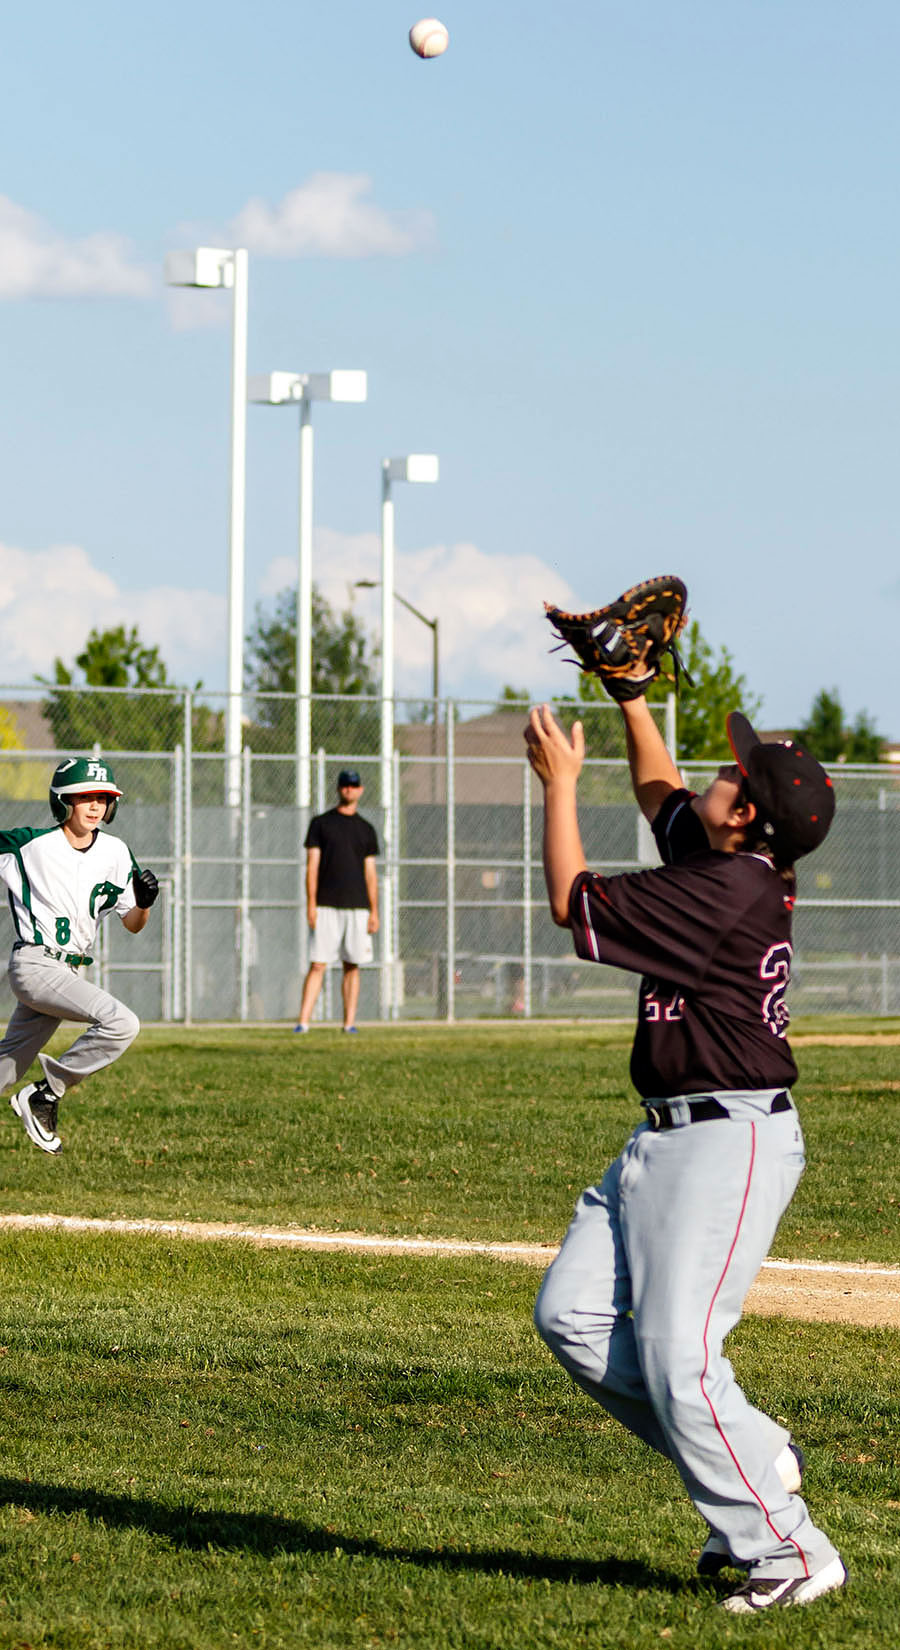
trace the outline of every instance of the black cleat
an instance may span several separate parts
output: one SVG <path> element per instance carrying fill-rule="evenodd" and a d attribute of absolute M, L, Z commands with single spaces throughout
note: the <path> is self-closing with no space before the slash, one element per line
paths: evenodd
<path fill-rule="evenodd" d="M 36 1083 L 28 1084 L 10 1098 L 10 1106 L 22 1122 L 26 1132 L 35 1145 L 48 1154 L 55 1155 L 61 1151 L 62 1143 L 56 1131 L 58 1107 L 58 1101 L 45 1078 Z"/>

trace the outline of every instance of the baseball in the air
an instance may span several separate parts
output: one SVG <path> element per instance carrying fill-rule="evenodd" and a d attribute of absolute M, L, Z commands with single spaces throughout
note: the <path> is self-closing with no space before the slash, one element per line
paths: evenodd
<path fill-rule="evenodd" d="M 437 18 L 425 18 L 414 24 L 408 33 L 412 50 L 421 58 L 431 58 L 441 55 L 447 48 L 449 41 L 448 29 Z"/>

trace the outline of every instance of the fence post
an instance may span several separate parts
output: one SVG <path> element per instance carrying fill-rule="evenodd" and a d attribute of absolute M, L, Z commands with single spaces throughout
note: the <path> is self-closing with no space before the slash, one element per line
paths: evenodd
<path fill-rule="evenodd" d="M 885 836 L 886 824 L 887 794 L 885 787 L 881 786 L 879 790 L 879 820 L 878 831 L 879 853 L 879 897 L 883 899 L 887 897 L 886 852 Z M 889 972 L 887 951 L 883 948 L 881 954 L 881 1014 L 886 1017 L 889 1012 Z"/>
<path fill-rule="evenodd" d="M 253 941 L 249 900 L 250 893 L 251 805 L 251 750 L 245 746 L 242 755 L 241 798 L 241 870 L 239 916 L 239 1018 L 242 1023 L 247 1022 L 249 1007 L 249 974 Z"/>
<path fill-rule="evenodd" d="M 390 1019 L 398 1020 L 401 996 L 400 985 L 400 923 L 399 919 L 400 885 L 399 845 L 401 836 L 400 821 L 400 753 L 395 748 L 392 759 L 393 816 L 394 825 L 393 890 L 392 912 L 393 916 L 393 926 L 391 948 Z"/>
<path fill-rule="evenodd" d="M 532 842 L 530 793 L 530 766 L 526 759 L 523 765 L 523 969 L 522 1008 L 524 1019 L 532 1016 L 532 878 L 531 874 Z"/>
<path fill-rule="evenodd" d="M 193 981 L 193 909 L 192 832 L 193 796 L 192 697 L 190 690 L 186 690 L 184 701 L 184 815 L 183 842 L 184 958 L 184 1025 L 192 1025 Z"/>
<path fill-rule="evenodd" d="M 169 960 L 169 1001 L 163 1017 L 171 1020 L 183 1019 L 184 983 L 183 967 L 184 917 L 183 905 L 184 897 L 183 830 L 184 822 L 184 747 L 180 743 L 175 746 L 171 805 L 172 809 L 172 822 L 173 870 L 171 906 L 171 952 Z"/>
<path fill-rule="evenodd" d="M 670 692 L 667 696 L 665 703 L 665 730 L 664 737 L 666 746 L 673 763 L 677 764 L 677 700 L 675 692 Z"/>
<path fill-rule="evenodd" d="M 319 746 L 316 753 L 315 814 L 322 814 L 326 808 L 326 753 L 324 747 Z M 333 970 L 330 964 L 325 970 L 322 994 L 316 1012 L 316 1016 L 330 1022 L 333 1010 Z M 302 930 L 307 957 L 309 948 L 309 929 L 304 917 Z"/>
<path fill-rule="evenodd" d="M 453 1023 L 455 1016 L 456 930 L 455 797 L 455 701 L 447 700 L 445 707 L 446 754 L 447 860 L 446 992 L 446 1020 Z"/>
<path fill-rule="evenodd" d="M 393 907 L 394 903 L 395 824 L 393 799 L 394 767 L 392 749 L 384 743 L 388 736 L 393 739 L 393 701 L 383 699 L 382 704 L 382 742 L 380 766 L 380 796 L 382 811 L 383 872 L 381 894 L 381 965 L 379 971 L 379 1003 L 380 1017 L 383 1021 L 390 1019 L 393 994 L 392 978 L 394 955 L 393 945 L 394 927 Z"/>

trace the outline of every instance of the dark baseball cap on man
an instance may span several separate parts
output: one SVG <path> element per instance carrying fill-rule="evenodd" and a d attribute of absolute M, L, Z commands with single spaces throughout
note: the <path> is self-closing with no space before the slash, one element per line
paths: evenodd
<path fill-rule="evenodd" d="M 338 776 L 337 785 L 338 789 L 342 789 L 346 787 L 359 787 L 362 783 L 358 770 L 352 769 L 344 769 L 339 772 Z"/>
<path fill-rule="evenodd" d="M 788 864 L 817 848 L 829 830 L 835 812 L 835 798 L 831 780 L 817 760 L 793 741 L 763 743 L 747 719 L 741 712 L 732 712 L 727 719 L 729 741 L 744 779 L 744 791 L 755 806 L 764 831 L 778 859 Z"/>

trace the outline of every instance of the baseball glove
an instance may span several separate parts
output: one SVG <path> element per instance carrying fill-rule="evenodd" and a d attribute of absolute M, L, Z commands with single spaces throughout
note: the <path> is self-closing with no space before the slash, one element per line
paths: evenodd
<path fill-rule="evenodd" d="M 687 589 L 676 576 L 661 576 L 640 582 L 611 603 L 590 613 L 572 614 L 545 603 L 546 616 L 563 645 L 571 646 L 583 671 L 598 676 L 608 694 L 619 703 L 640 697 L 660 673 L 662 656 L 669 654 L 673 663 L 672 678 L 677 689 L 681 675 L 693 686 L 677 649 L 677 639 L 686 622 Z"/>

